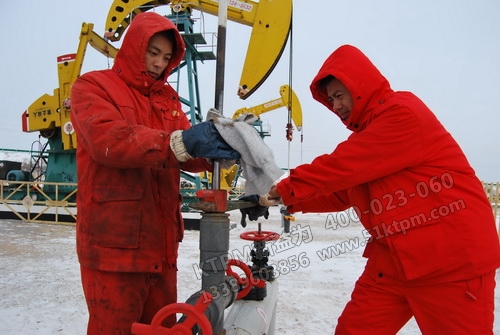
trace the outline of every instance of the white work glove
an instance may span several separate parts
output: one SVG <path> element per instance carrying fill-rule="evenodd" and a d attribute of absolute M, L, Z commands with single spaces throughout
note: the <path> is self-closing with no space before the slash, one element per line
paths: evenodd
<path fill-rule="evenodd" d="M 179 162 L 185 162 L 188 160 L 193 158 L 187 151 L 182 138 L 182 130 L 179 130 L 172 132 L 170 138 L 170 146 L 176 158 Z"/>

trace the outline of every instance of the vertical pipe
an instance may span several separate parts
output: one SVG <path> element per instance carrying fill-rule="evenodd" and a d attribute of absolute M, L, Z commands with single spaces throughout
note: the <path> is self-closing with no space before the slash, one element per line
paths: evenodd
<path fill-rule="evenodd" d="M 224 312 L 226 299 L 222 294 L 224 287 L 225 271 L 227 267 L 227 258 L 229 247 L 229 215 L 226 213 L 202 213 L 202 217 L 200 223 L 200 267 L 203 271 L 202 282 L 202 290 L 212 293 L 215 297 L 214 302 L 220 314 L 216 324 L 212 324 L 214 335 L 224 334 Z M 227 14 L 227 0 L 218 0 L 218 23 L 217 50 L 215 91 L 215 98 L 214 107 L 223 115 L 224 76 Z M 220 189 L 220 163 L 215 160 L 213 164 L 212 183 L 212 189 L 216 190 Z"/>
<path fill-rule="evenodd" d="M 214 105 L 221 115 L 223 115 L 223 99 L 224 91 L 225 69 L 225 60 L 226 38 L 227 12 L 227 0 L 218 0 L 218 24 L 217 47 L 216 72 L 215 93 L 215 100 Z M 212 189 L 220 189 L 220 165 L 218 161 L 214 161 L 212 177 Z"/>
<path fill-rule="evenodd" d="M 225 68 L 226 35 L 227 15 L 227 0 L 219 0 L 218 15 L 218 25 L 217 48 L 216 73 L 215 92 L 215 108 L 217 108 L 222 115 L 223 113 L 223 98 L 224 90 Z"/>
<path fill-rule="evenodd" d="M 225 285 L 225 271 L 227 267 L 227 263 L 229 246 L 229 215 L 226 213 L 202 213 L 200 224 L 200 268 L 202 271 L 202 290 L 209 292 L 214 296 L 214 302 L 219 312 L 219 318 L 212 326 L 214 335 L 223 333 L 224 329 L 224 309 L 226 308 L 227 288 Z"/>

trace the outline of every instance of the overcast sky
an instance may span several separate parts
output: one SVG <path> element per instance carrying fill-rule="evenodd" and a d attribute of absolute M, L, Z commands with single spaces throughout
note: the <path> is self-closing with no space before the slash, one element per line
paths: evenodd
<path fill-rule="evenodd" d="M 275 153 L 278 164 L 283 167 L 293 167 L 301 163 L 307 163 L 320 154 L 330 152 L 350 134 L 334 115 L 312 99 L 309 90 L 310 83 L 325 59 L 334 49 L 343 44 L 354 44 L 367 54 L 391 83 L 394 90 L 413 91 L 428 105 L 460 144 L 481 180 L 495 182 L 500 181 L 500 28 L 500 0 L 405 0 L 370 0 L 348 1 L 324 0 L 294 0 L 294 24 L 292 49 L 287 48 L 275 70 L 261 88 L 246 100 L 240 100 L 236 94 L 251 28 L 233 23 L 228 23 L 227 38 L 224 114 L 230 116 L 234 110 L 259 104 L 279 97 L 279 86 L 289 83 L 291 73 L 293 89 L 300 99 L 304 115 L 303 142 L 299 141 L 300 133 L 294 131 L 294 139 L 290 144 L 285 140 L 286 110 L 282 108 L 262 115 L 264 123 L 270 125 L 272 136 L 265 139 Z M 28 0 L 12 2 L 3 1 L 0 8 L 4 14 L 0 23 L 0 90 L 2 98 L 0 133 L 0 148 L 29 149 L 33 141 L 38 140 L 38 133 L 23 133 L 21 129 L 21 115 L 30 104 L 43 94 L 52 94 L 58 84 L 56 56 L 76 52 L 82 22 L 94 22 L 96 32 L 103 34 L 106 17 L 113 1 L 98 0 L 76 1 L 48 0 L 40 1 Z M 214 104 L 215 60 L 199 66 L 202 101 L 202 109 L 207 110 Z M 108 60 L 89 47 L 82 72 L 108 67 Z M 195 14 L 198 19 L 194 30 L 212 32 L 217 31 L 217 20 L 214 16 Z M 169 13 L 168 7 L 156 10 L 161 14 Z"/>

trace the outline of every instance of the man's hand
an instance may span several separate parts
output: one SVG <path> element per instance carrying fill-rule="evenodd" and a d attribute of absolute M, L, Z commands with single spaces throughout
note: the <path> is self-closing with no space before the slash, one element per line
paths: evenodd
<path fill-rule="evenodd" d="M 180 162 L 184 162 L 192 158 L 201 157 L 219 160 L 233 160 L 242 158 L 238 152 L 228 145 L 220 135 L 212 121 L 207 121 L 199 123 L 184 131 L 180 130 L 174 131 L 171 135 L 170 146 L 176 157 Z"/>
<path fill-rule="evenodd" d="M 264 195 L 261 195 L 259 198 L 259 205 L 267 207 L 274 206 L 281 204 L 281 199 L 280 197 L 276 198 L 274 198 L 268 193 Z"/>
<path fill-rule="evenodd" d="M 281 198 L 277 190 L 277 186 L 272 186 L 268 193 L 259 197 L 259 205 L 267 207 L 274 206 L 281 204 Z"/>
<path fill-rule="evenodd" d="M 276 186 L 277 185 L 275 185 L 271 187 L 268 193 L 270 198 L 274 199 L 276 198 L 280 198 L 280 195 Z"/>

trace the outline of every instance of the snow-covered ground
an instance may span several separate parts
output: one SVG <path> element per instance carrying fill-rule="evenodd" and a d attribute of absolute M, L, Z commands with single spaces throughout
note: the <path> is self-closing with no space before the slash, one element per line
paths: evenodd
<path fill-rule="evenodd" d="M 19 334 L 51 335 L 55 334 L 82 335 L 86 332 L 87 313 L 79 278 L 79 267 L 75 252 L 75 228 L 70 226 L 45 225 L 0 219 L 0 297 L 0 335 Z M 283 240 L 270 246 L 271 254 L 270 263 L 274 264 L 279 272 L 279 296 L 275 334 L 332 334 L 338 317 L 349 298 L 355 281 L 363 269 L 362 247 L 355 246 L 363 241 L 362 228 L 355 222 L 341 221 L 334 231 L 331 226 L 333 217 L 326 214 L 298 214 L 292 226 L 291 234 L 282 234 Z M 179 261 L 179 302 L 183 302 L 193 293 L 201 288 L 201 281 L 198 270 L 199 254 L 199 231 L 186 231 L 184 241 L 181 245 Z M 237 225 L 230 233 L 230 254 L 237 258 L 248 250 L 249 241 L 240 240 L 239 235 L 243 232 L 257 229 L 256 222 L 250 222 L 245 229 L 239 225 L 240 216 L 238 211 L 232 211 L 229 219 Z M 261 220 L 263 230 L 282 232 L 280 215 L 277 208 L 272 208 L 270 218 Z M 420 333 L 414 321 L 410 321 L 398 334 L 412 335 Z M 332 252 L 329 256 L 323 250 L 335 245 L 338 255 Z M 495 334 L 500 334 L 500 324 L 495 324 Z M 500 294 L 496 293 L 496 305 L 500 305 Z M 337 247 L 341 245 L 346 247 L 343 253 Z M 343 241 L 350 241 L 350 249 Z M 495 313 L 496 319 L 500 314 L 497 309 Z"/>

